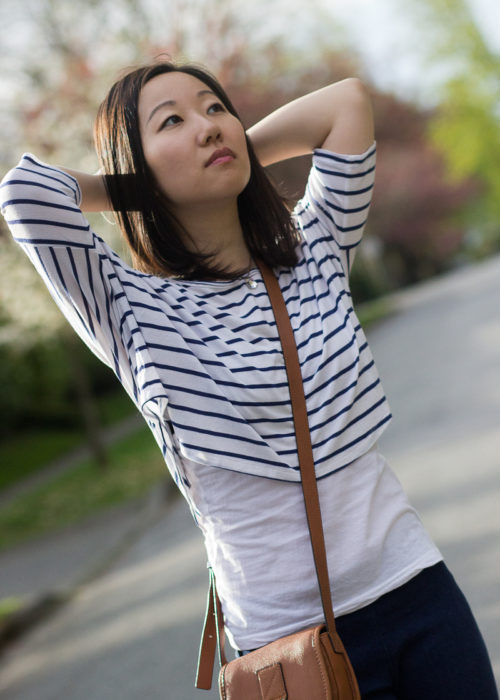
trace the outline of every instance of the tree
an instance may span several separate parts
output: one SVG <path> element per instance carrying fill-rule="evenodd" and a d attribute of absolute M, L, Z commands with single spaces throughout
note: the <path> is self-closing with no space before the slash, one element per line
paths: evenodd
<path fill-rule="evenodd" d="M 279 75 L 286 54 L 273 42 L 253 31 L 259 19 L 239 14 L 235 1 L 219 0 L 214 14 L 212 1 L 171 0 L 168 10 L 137 3 L 133 0 L 89 0 L 85 3 L 68 3 L 64 0 L 27 1 L 31 15 L 23 17 L 16 13 L 15 3 L 7 0 L 0 9 L 0 23 L 15 33 L 21 21 L 31 41 L 29 53 L 24 46 L 12 45 L 7 74 L 15 73 L 5 105 L 8 129 L 14 136 L 0 156 L 1 164 L 7 170 L 21 150 L 33 150 L 39 157 L 53 163 L 91 170 L 97 166 L 92 144 L 91 125 L 101 98 L 123 65 L 141 62 L 161 53 L 179 56 L 190 54 L 210 65 L 225 84 L 255 84 L 259 73 Z M 89 442 L 99 463 L 105 461 L 90 380 L 80 353 L 80 341 L 72 334 L 36 274 L 6 234 L 0 237 L 0 252 L 3 270 L 0 280 L 0 318 L 18 347 L 31 347 L 57 336 L 61 347 L 66 349 L 65 365 L 71 368 L 75 391 Z M 101 218 L 89 217 L 115 249 L 126 255 L 114 228 L 106 228 Z M 249 60 L 248 35 L 252 34 L 252 48 L 260 60 Z M 199 18 L 194 24 L 189 21 L 189 15 Z M 157 16 L 165 11 L 163 23 Z"/>
<path fill-rule="evenodd" d="M 3 106 L 13 139 L 0 158 L 6 169 L 21 150 L 31 150 L 53 163 L 91 170 L 97 166 L 91 138 L 91 124 L 101 98 L 122 67 L 162 54 L 189 58 L 207 64 L 221 79 L 248 126 L 274 108 L 299 95 L 350 75 L 362 75 L 362 69 L 346 51 L 332 51 L 324 37 L 331 43 L 332 26 L 319 12 L 314 15 L 317 24 L 313 37 L 300 48 L 289 43 L 295 36 L 263 25 L 258 5 L 241 10 L 244 0 L 217 0 L 217 12 L 213 12 L 214 0 L 175 0 L 156 6 L 131 0 L 91 0 L 67 4 L 66 0 L 38 0 L 31 3 L 33 31 L 30 52 L 12 47 L 11 72 L 16 65 L 17 90 L 13 88 Z M 353 286 L 360 299 L 381 290 L 419 279 L 442 269 L 459 246 L 463 234 L 450 212 L 470 190 L 444 181 L 441 161 L 426 139 L 427 113 L 373 90 L 378 135 L 379 171 L 368 233 L 369 241 L 377 241 L 384 261 L 383 272 L 389 271 L 395 281 L 370 280 L 364 245 L 355 264 Z M 0 241 L 3 270 L 0 279 L 0 318 L 16 326 L 24 339 L 60 335 L 68 328 L 33 270 L 5 235 Z M 293 201 L 301 195 L 310 165 L 310 156 L 280 164 L 271 169 L 273 178 Z M 116 230 L 99 217 L 89 217 L 93 225 L 121 254 L 125 254 Z M 0 7 L 0 20 L 15 23 L 8 11 L 18 7 L 13 0 L 6 0 Z M 89 403 L 83 391 L 80 402 L 83 416 Z M 90 435 L 95 435 L 92 419 L 87 421 Z"/>
<path fill-rule="evenodd" d="M 407 285 L 439 273 L 448 268 L 461 250 L 465 231 L 460 217 L 464 206 L 476 192 L 471 181 L 451 182 L 447 179 L 444 159 L 439 151 L 427 138 L 427 128 L 433 113 L 395 99 L 394 96 L 377 93 L 374 97 L 374 108 L 377 126 L 378 156 L 378 167 L 372 212 L 370 216 L 370 231 L 383 245 L 384 266 L 393 286 Z"/>
<path fill-rule="evenodd" d="M 478 27 L 465 0 L 426 0 L 415 4 L 414 11 L 419 13 L 425 25 L 433 29 L 429 34 L 430 61 L 437 61 L 446 66 L 450 77 L 445 82 L 441 90 L 440 103 L 430 123 L 430 132 L 433 142 L 445 158 L 449 177 L 455 182 L 465 181 L 472 178 L 477 184 L 476 196 L 468 210 L 467 222 L 473 235 L 469 237 L 469 247 L 474 254 L 481 255 L 500 249 L 500 130 L 500 53 L 487 44 L 485 38 Z"/>

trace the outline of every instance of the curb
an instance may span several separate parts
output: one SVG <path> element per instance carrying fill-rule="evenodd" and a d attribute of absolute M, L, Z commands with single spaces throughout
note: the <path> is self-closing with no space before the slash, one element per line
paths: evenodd
<path fill-rule="evenodd" d="M 0 622 L 0 655 L 5 651 L 7 647 L 39 623 L 45 620 L 72 600 L 81 588 L 104 574 L 129 548 L 150 527 L 159 519 L 172 499 L 176 497 L 178 492 L 171 478 L 167 478 L 153 487 L 144 500 L 144 505 L 140 510 L 137 520 L 123 535 L 118 542 L 103 552 L 90 562 L 86 572 L 73 584 L 39 594 L 27 600 L 17 609 L 3 618 Z"/>
<path fill-rule="evenodd" d="M 21 635 L 59 609 L 72 598 L 73 593 L 70 591 L 65 592 L 61 591 L 54 591 L 38 597 L 31 601 L 14 612 L 6 616 L 0 623 L 0 653 L 13 642 L 18 639 Z"/>

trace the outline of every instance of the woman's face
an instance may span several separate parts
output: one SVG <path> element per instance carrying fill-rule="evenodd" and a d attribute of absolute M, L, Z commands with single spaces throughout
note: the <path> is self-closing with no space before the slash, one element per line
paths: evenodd
<path fill-rule="evenodd" d="M 247 184 L 250 176 L 250 166 L 244 129 L 239 119 L 231 114 L 207 85 L 191 75 L 181 72 L 171 72 L 158 75 L 146 83 L 141 92 L 138 107 L 141 139 L 146 160 L 153 173 L 160 188 L 167 197 L 171 206 L 177 213 L 186 208 L 192 211 L 235 200 Z"/>

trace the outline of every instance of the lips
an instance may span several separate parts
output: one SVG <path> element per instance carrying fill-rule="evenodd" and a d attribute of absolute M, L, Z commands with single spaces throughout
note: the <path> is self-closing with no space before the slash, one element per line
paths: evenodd
<path fill-rule="evenodd" d="M 227 148 L 222 148 L 214 151 L 208 160 L 205 164 L 205 167 L 209 167 L 212 164 L 219 160 L 225 161 L 227 159 L 234 159 L 235 155 L 231 149 Z"/>

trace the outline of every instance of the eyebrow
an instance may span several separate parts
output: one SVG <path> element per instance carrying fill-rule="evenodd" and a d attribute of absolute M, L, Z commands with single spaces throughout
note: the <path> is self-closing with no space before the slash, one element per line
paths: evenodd
<path fill-rule="evenodd" d="M 146 124 L 148 124 L 157 111 L 166 106 L 174 106 L 177 104 L 175 100 L 167 100 L 160 103 L 154 107 L 150 114 Z M 215 93 L 212 90 L 206 89 L 199 91 L 196 96 L 199 98 L 205 95 L 212 95 L 216 97 Z"/>

